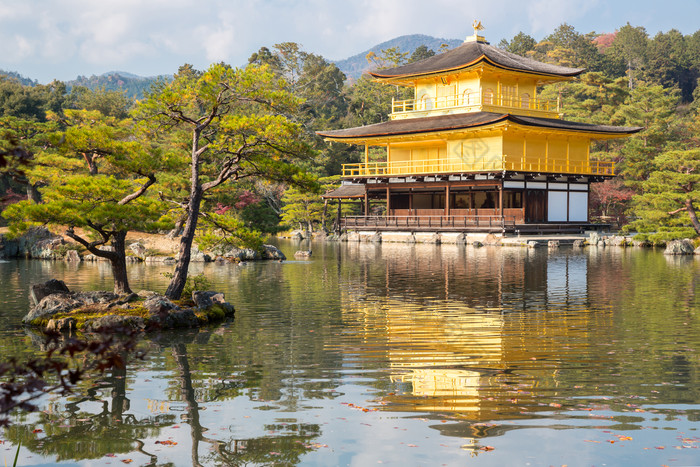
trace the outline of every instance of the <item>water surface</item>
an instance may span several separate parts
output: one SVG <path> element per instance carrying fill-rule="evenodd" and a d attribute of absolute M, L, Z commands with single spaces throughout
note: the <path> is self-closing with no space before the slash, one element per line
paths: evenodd
<path fill-rule="evenodd" d="M 130 460 L 133 465 L 539 465 L 700 465 L 698 422 L 700 418 L 699 311 L 700 258 L 668 258 L 655 251 L 618 248 L 571 250 L 390 244 L 310 244 L 314 256 L 307 261 L 249 263 L 245 265 L 195 265 L 193 273 L 203 272 L 237 308 L 235 319 L 219 327 L 147 337 L 148 358 L 84 383 L 72 396 L 47 398 L 42 413 L 16 415 L 12 427 L 0 436 L 4 458 L 10 464 L 21 439 L 20 465 L 118 465 Z M 111 273 L 104 263 L 69 264 L 47 261 L 0 262 L 0 348 L 5 359 L 13 354 L 26 357 L 38 352 L 38 338 L 19 324 L 28 306 L 28 285 L 55 277 L 64 280 L 71 289 L 111 289 Z M 133 289 L 165 290 L 167 267 L 135 265 L 129 271 Z M 309 245 L 281 243 L 286 256 Z"/>

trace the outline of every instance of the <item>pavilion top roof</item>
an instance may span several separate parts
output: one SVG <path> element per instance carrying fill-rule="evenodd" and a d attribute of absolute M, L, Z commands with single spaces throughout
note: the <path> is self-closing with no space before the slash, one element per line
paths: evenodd
<path fill-rule="evenodd" d="M 374 77 L 381 79 L 404 79 L 466 69 L 485 61 L 496 67 L 538 75 L 562 77 L 572 77 L 582 73 L 584 69 L 565 67 L 541 62 L 520 56 L 492 46 L 480 37 L 475 35 L 478 40 L 469 41 L 460 46 L 453 49 L 413 63 L 393 68 L 374 71 L 369 73 Z"/>

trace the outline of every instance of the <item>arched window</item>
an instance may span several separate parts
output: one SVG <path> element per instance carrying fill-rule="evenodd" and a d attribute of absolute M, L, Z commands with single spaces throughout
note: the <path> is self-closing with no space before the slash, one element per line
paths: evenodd
<path fill-rule="evenodd" d="M 531 108 L 530 107 L 530 95 L 527 93 L 523 93 L 520 98 L 521 102 L 521 107 L 527 109 Z"/>
<path fill-rule="evenodd" d="M 424 94 L 420 99 L 419 108 L 421 110 L 429 110 L 433 109 L 434 105 L 434 99 L 429 96 L 428 94 Z"/>
<path fill-rule="evenodd" d="M 461 105 L 471 105 L 476 104 L 476 96 L 472 90 L 472 89 L 467 88 L 462 94 L 462 100 Z"/>
<path fill-rule="evenodd" d="M 483 92 L 483 104 L 486 105 L 490 105 L 494 104 L 494 93 L 492 88 L 486 88 Z"/>

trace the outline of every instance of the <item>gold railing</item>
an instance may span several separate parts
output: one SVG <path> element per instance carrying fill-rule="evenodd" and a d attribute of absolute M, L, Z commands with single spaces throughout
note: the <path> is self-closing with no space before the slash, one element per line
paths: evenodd
<path fill-rule="evenodd" d="M 534 172 L 614 176 L 614 163 L 606 161 L 591 161 L 585 162 L 547 159 L 541 158 L 523 161 L 521 157 L 503 156 L 476 158 L 463 161 L 450 161 L 442 159 L 392 162 L 374 162 L 343 165 L 342 177 L 376 177 L 445 174 L 453 173 L 506 171 Z"/>
<path fill-rule="evenodd" d="M 402 100 L 392 100 L 392 114 L 401 114 L 409 112 L 416 112 L 440 109 L 463 108 L 470 110 L 477 110 L 486 106 L 502 107 L 513 110 L 528 111 L 558 115 L 561 111 L 561 105 L 559 100 L 546 100 L 524 96 L 515 96 L 498 93 L 489 93 L 481 91 L 447 96 Z"/>

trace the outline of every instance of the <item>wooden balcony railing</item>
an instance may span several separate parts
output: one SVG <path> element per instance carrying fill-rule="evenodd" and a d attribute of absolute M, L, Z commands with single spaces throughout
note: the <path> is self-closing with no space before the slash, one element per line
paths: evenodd
<path fill-rule="evenodd" d="M 457 161 L 440 159 L 390 162 L 376 162 L 349 164 L 343 164 L 343 177 L 386 177 L 458 173 L 477 172 L 509 171 L 555 173 L 583 175 L 594 175 L 615 176 L 614 163 L 606 161 L 570 161 L 557 159 L 529 158 L 523 162 L 522 157 L 503 156 L 474 158 L 470 160 L 461 160 Z"/>
<path fill-rule="evenodd" d="M 518 219 L 514 216 L 485 215 L 465 216 L 456 215 L 428 216 L 348 216 L 343 218 L 343 227 L 352 229 L 363 228 L 415 229 L 447 229 L 480 228 L 501 229 L 514 227 Z"/>
<path fill-rule="evenodd" d="M 396 116 L 412 112 L 427 112 L 438 109 L 455 109 L 459 108 L 467 111 L 486 110 L 485 107 L 497 107 L 504 108 L 515 113 L 534 114 L 550 117 L 557 117 L 561 112 L 561 105 L 560 100 L 546 100 L 524 95 L 517 96 L 480 91 L 447 96 L 402 100 L 392 100 L 392 115 Z"/>

